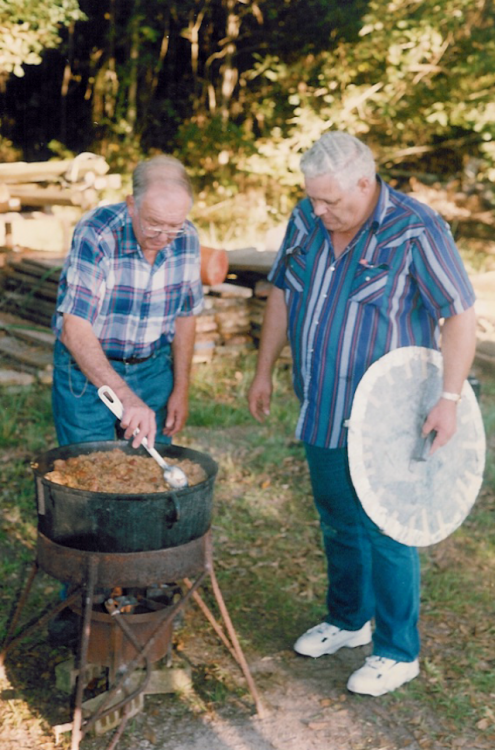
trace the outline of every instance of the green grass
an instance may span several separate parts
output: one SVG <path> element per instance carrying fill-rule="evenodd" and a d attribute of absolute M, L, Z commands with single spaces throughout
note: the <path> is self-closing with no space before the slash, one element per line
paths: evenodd
<path fill-rule="evenodd" d="M 215 570 L 242 646 L 264 656 L 289 649 L 297 633 L 323 616 L 326 578 L 319 526 L 313 505 L 303 449 L 293 436 L 298 410 L 287 369 L 278 369 L 271 416 L 262 427 L 248 414 L 246 396 L 254 370 L 255 357 L 250 356 L 194 367 L 188 426 L 176 442 L 208 452 L 218 461 L 220 469 L 215 488 L 213 527 Z M 481 404 L 487 435 L 487 463 L 482 491 L 467 521 L 444 542 L 421 551 L 423 574 L 421 627 L 423 676 L 407 687 L 407 703 L 402 695 L 385 696 L 384 702 L 404 713 L 427 709 L 436 716 L 436 725 L 428 730 L 433 735 L 455 737 L 459 729 L 472 726 L 480 736 L 494 734 L 495 720 L 489 712 L 495 692 L 495 675 L 493 602 L 495 595 L 495 382 L 483 373 Z M 49 388 L 37 387 L 14 393 L 0 393 L 0 480 L 1 484 L 0 563 L 0 632 L 27 565 L 33 559 L 36 530 L 36 516 L 31 461 L 38 453 L 55 446 Z M 224 700 L 223 678 L 207 668 L 204 678 L 213 701 Z M 205 597 L 214 605 L 206 584 Z M 205 635 L 210 627 L 205 623 L 201 627 Z"/>

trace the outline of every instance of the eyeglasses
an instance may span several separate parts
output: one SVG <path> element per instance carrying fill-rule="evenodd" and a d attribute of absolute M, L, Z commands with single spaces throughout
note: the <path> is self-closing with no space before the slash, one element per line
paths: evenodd
<path fill-rule="evenodd" d="M 161 235 L 165 235 L 169 238 L 173 238 L 174 239 L 186 233 L 186 224 L 184 223 L 178 226 L 170 226 L 166 227 L 162 226 L 143 224 L 140 218 L 139 223 L 141 231 L 145 238 L 150 239 L 156 239 Z"/>

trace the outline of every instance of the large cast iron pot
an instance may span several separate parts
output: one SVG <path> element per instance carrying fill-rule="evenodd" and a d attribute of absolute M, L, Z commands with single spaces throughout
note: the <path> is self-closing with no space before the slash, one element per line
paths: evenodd
<path fill-rule="evenodd" d="M 127 441 L 102 441 L 90 443 L 81 443 L 57 448 L 40 455 L 32 465 L 35 479 L 39 531 L 51 540 L 67 547 L 96 552 L 139 552 L 179 546 L 202 536 L 210 528 L 213 502 L 213 487 L 218 468 L 216 462 L 207 454 L 178 446 L 156 444 L 156 448 L 164 458 L 189 459 L 201 465 L 207 474 L 207 479 L 198 485 L 168 492 L 128 495 L 94 492 L 70 488 L 48 481 L 44 475 L 53 469 L 54 461 L 99 451 L 110 451 L 118 448 L 127 453 L 149 455 L 142 449 L 135 450 Z"/>

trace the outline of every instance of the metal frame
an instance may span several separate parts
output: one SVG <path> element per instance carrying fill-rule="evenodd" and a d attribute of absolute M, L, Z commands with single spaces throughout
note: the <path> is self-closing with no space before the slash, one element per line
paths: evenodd
<path fill-rule="evenodd" d="M 133 699 L 144 691 L 151 673 L 150 651 L 164 628 L 170 624 L 191 598 L 195 601 L 242 671 L 255 705 L 258 715 L 263 716 L 264 710 L 247 663 L 241 648 L 214 572 L 211 534 L 209 530 L 203 537 L 178 547 L 137 553 L 108 553 L 88 552 L 58 545 L 38 531 L 37 556 L 25 587 L 18 602 L 0 654 L 0 670 L 4 664 L 8 652 L 20 641 L 78 599 L 83 598 L 81 635 L 79 645 L 79 671 L 76 683 L 75 705 L 72 724 L 65 727 L 72 730 L 71 750 L 78 750 L 81 740 L 99 719 L 116 710 L 123 708 L 123 717 L 107 749 L 114 750 L 128 722 L 126 708 Z M 93 605 L 96 587 L 108 588 L 118 584 L 124 588 L 145 586 L 160 582 L 183 581 L 188 590 L 179 602 L 156 613 L 157 624 L 143 647 L 136 639 L 124 616 L 117 614 L 116 620 L 124 635 L 133 645 L 138 654 L 126 666 L 126 673 L 119 676 L 93 715 L 83 721 L 82 708 Z M 67 599 L 59 603 L 35 622 L 27 626 L 16 635 L 14 633 L 36 576 L 40 569 L 58 580 L 71 584 Z M 107 709 L 108 704 L 117 693 L 128 676 L 143 660 L 145 664 L 145 676 L 138 689 Z M 210 579 L 213 591 L 227 634 L 222 628 L 197 591 L 208 575 Z"/>

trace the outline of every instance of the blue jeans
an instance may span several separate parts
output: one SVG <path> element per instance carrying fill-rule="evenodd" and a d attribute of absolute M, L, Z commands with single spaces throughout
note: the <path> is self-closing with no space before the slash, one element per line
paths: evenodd
<path fill-rule="evenodd" d="M 305 444 L 315 504 L 319 515 L 328 567 L 327 621 L 337 627 L 352 631 L 358 630 L 371 618 L 375 617 L 375 629 L 373 637 L 373 654 L 409 663 L 417 658 L 420 646 L 418 627 L 420 596 L 420 576 L 419 557 L 416 549 L 399 543 L 382 533 L 363 510 L 351 481 L 346 449 L 326 449 Z"/>
<path fill-rule="evenodd" d="M 114 440 L 120 423 L 100 399 L 96 388 L 81 371 L 65 346 L 57 340 L 54 349 L 54 366 L 52 396 L 52 407 L 59 446 L 76 443 Z M 173 387 L 173 374 L 170 347 L 165 347 L 144 362 L 131 365 L 116 361 L 111 362 L 112 366 L 128 385 L 156 413 L 157 429 L 156 442 L 169 444 L 172 439 L 162 434 L 166 413 L 166 406 Z"/>

